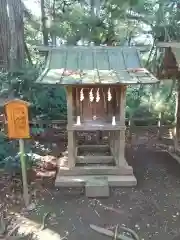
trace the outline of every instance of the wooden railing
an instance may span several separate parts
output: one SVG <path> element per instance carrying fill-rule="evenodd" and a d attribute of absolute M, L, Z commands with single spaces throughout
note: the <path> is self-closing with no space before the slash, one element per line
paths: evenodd
<path fill-rule="evenodd" d="M 141 128 L 152 127 L 159 128 L 163 127 L 168 128 L 174 127 L 174 125 L 173 123 L 169 124 L 163 124 L 163 119 L 159 118 L 154 118 L 150 117 L 146 118 L 139 118 L 136 117 L 132 118 L 126 118 L 126 126 L 127 128 L 131 127 L 132 128 L 136 127 L 137 128 Z M 54 127 L 58 126 L 64 128 L 62 127 L 66 127 L 67 123 L 67 120 L 37 120 L 33 119 L 35 120 L 30 121 L 30 125 L 33 126 L 41 127 L 45 126 L 50 127 L 54 126 Z M 137 124 L 138 121 L 138 126 Z M 147 124 L 144 124 L 145 123 Z"/>

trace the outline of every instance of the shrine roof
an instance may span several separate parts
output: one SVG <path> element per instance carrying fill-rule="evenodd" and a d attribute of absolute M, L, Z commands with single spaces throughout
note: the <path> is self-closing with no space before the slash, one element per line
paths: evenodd
<path fill-rule="evenodd" d="M 164 48 L 171 48 L 172 51 L 177 62 L 178 67 L 180 67 L 180 43 L 178 42 L 157 42 L 157 47 Z"/>
<path fill-rule="evenodd" d="M 77 85 L 76 84 L 144 84 L 150 84 L 157 83 L 159 80 L 148 71 L 149 70 L 144 69 L 142 63 L 140 59 L 140 54 L 138 50 L 134 47 L 76 47 L 62 46 L 64 47 L 54 48 L 52 47 L 49 51 L 45 70 L 43 72 L 37 80 L 37 83 L 48 84 Z"/>

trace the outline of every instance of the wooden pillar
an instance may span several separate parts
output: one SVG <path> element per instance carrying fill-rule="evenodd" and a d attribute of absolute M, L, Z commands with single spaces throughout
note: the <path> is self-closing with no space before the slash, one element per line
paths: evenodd
<path fill-rule="evenodd" d="M 112 125 L 116 125 L 116 120 L 117 120 L 116 117 L 117 104 L 116 99 L 116 89 L 114 88 L 112 88 L 112 109 L 113 107 L 112 111 L 113 115 L 112 116 Z M 115 119 L 113 119 L 114 117 Z"/>
<path fill-rule="evenodd" d="M 119 159 L 118 166 L 122 166 L 127 165 L 127 163 L 125 159 L 125 129 L 124 130 L 120 130 L 119 141 L 120 139 L 119 144 Z M 120 89 L 120 94 L 121 92 L 120 97 L 120 125 L 125 127 L 125 116 L 126 100 L 126 88 L 125 86 L 121 86 Z"/>
<path fill-rule="evenodd" d="M 115 131 L 115 137 L 114 150 L 114 154 L 116 166 L 120 165 L 119 164 L 119 132 Z"/>
<path fill-rule="evenodd" d="M 75 165 L 75 146 L 74 131 L 68 129 L 68 166 L 69 168 L 73 168 Z M 67 115 L 68 125 L 70 128 L 73 124 L 73 100 L 72 87 L 67 87 Z"/>
<path fill-rule="evenodd" d="M 120 106 L 120 112 L 119 110 L 120 114 L 120 121 L 121 125 L 124 125 L 125 123 L 125 116 L 126 100 L 126 88 L 125 86 L 121 86 L 120 89 L 120 104 L 119 108 Z"/>

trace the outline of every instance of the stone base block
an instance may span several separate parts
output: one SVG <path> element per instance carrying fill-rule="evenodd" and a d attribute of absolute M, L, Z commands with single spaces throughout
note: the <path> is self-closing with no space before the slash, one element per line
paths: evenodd
<path fill-rule="evenodd" d="M 87 197 L 109 197 L 109 191 L 108 178 L 106 177 L 92 177 L 92 178 L 88 180 L 85 184 L 85 193 Z"/>

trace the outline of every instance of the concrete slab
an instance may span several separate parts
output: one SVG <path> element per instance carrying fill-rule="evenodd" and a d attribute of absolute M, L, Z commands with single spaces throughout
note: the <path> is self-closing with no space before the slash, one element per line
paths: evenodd
<path fill-rule="evenodd" d="M 98 175 L 93 175 L 89 176 L 85 175 L 77 176 L 62 176 L 59 174 L 58 174 L 55 181 L 55 186 L 58 187 L 85 187 L 86 182 L 93 177 L 101 177 Z M 108 181 L 108 185 L 111 187 L 128 187 L 135 186 L 137 185 L 137 181 L 134 175 L 115 176 L 111 175 L 103 175 L 103 177 L 107 177 Z"/>

